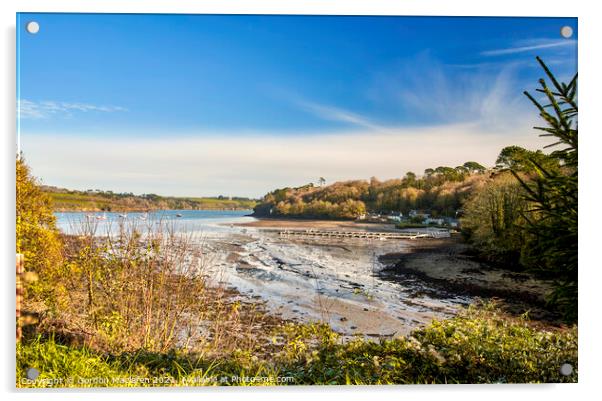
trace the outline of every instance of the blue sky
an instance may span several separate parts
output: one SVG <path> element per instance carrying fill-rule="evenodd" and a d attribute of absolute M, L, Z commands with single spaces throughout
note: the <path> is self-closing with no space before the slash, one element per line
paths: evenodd
<path fill-rule="evenodd" d="M 18 86 L 21 147 L 34 171 L 46 184 L 81 189 L 93 188 L 178 195 L 236 195 L 259 196 L 275 187 L 303 184 L 324 175 L 329 181 L 376 176 L 386 179 L 433 166 L 459 164 L 467 158 L 491 165 L 501 145 L 514 144 L 535 148 L 544 144 L 530 128 L 536 121 L 536 114 L 521 92 L 533 89 L 542 73 L 533 57 L 540 55 L 561 78 L 568 79 L 576 71 L 577 21 L 573 18 L 492 18 L 128 15 L 67 14 L 19 14 L 18 19 Z M 33 19 L 41 25 L 35 36 L 24 31 L 25 24 Z M 572 26 L 573 38 L 560 37 L 561 26 Z"/>

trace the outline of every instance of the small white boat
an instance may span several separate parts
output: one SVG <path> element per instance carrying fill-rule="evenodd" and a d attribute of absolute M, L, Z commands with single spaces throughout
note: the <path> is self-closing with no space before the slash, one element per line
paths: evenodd
<path fill-rule="evenodd" d="M 183 216 L 183 215 L 179 213 L 175 215 L 177 216 L 175 217 L 179 218 Z"/>

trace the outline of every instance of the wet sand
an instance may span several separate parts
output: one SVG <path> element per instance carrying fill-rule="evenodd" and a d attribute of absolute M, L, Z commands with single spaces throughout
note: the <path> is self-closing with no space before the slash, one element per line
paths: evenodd
<path fill-rule="evenodd" d="M 552 288 L 552 283 L 527 273 L 520 273 L 493 267 L 480 261 L 469 252 L 469 248 L 457 238 L 416 241 L 407 252 L 382 255 L 380 261 L 387 266 L 380 272 L 382 278 L 400 282 L 408 280 L 419 280 L 431 287 L 427 292 L 430 296 L 443 298 L 456 295 L 463 295 L 485 299 L 496 298 L 507 311 L 516 314 L 521 314 L 528 311 L 531 318 L 553 322 L 557 321 L 558 316 L 546 308 L 545 296 Z"/>
<path fill-rule="evenodd" d="M 338 220 L 282 219 L 266 218 L 268 219 L 260 219 L 250 222 L 234 224 L 235 226 L 259 228 L 262 229 L 320 229 L 331 230 L 340 229 L 373 231 L 377 232 L 388 231 L 396 231 L 394 224 L 378 223 L 367 223 L 345 220 L 336 221 Z"/>

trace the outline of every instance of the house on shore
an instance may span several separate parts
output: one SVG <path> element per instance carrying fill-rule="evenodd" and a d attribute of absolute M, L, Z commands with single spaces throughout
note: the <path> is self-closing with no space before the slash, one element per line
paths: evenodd
<path fill-rule="evenodd" d="M 426 217 L 423 222 L 423 224 L 430 225 L 442 225 L 446 224 L 446 220 L 444 218 L 440 218 Z"/>
<path fill-rule="evenodd" d="M 386 217 L 388 221 L 397 222 L 401 222 L 403 219 L 403 214 L 400 212 L 391 212 L 390 214 L 386 216 Z"/>

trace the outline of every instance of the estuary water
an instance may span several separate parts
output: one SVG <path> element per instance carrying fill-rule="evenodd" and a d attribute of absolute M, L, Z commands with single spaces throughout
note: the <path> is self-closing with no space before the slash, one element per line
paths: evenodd
<path fill-rule="evenodd" d="M 229 225 L 254 221 L 256 219 L 248 216 L 253 210 L 161 210 L 146 213 L 142 212 L 119 213 L 115 212 L 56 212 L 58 229 L 67 234 L 79 234 L 84 227 L 94 226 L 97 235 L 103 235 L 109 232 L 117 230 L 120 224 L 135 225 L 141 228 L 151 225 L 160 223 L 173 229 L 177 232 L 188 233 L 200 233 L 204 235 L 223 234 L 233 231 Z"/>

